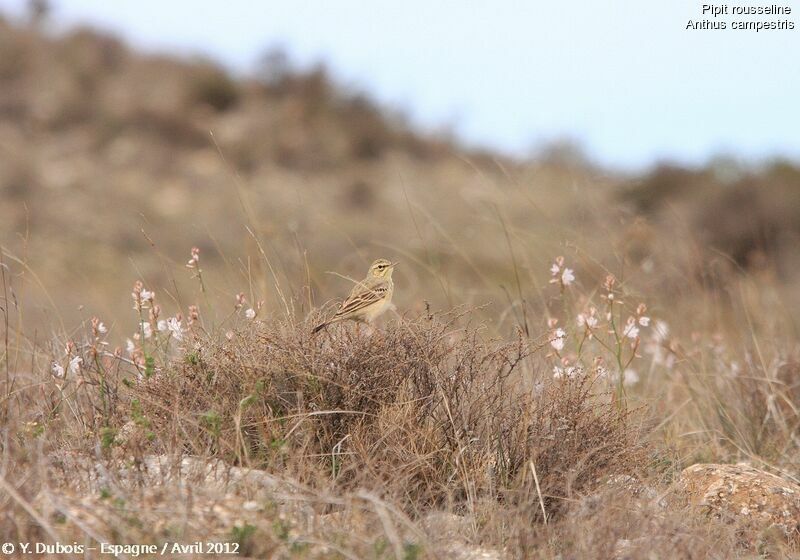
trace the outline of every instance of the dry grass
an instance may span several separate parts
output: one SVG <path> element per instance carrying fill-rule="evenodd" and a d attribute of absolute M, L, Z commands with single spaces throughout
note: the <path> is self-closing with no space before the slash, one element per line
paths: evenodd
<path fill-rule="evenodd" d="M 173 452 L 165 442 L 181 440 L 184 452 L 257 468 L 278 468 L 307 484 L 318 484 L 338 490 L 368 489 L 411 512 L 445 506 L 469 512 L 476 501 L 490 498 L 509 505 L 539 503 L 529 467 L 538 464 L 540 489 L 548 515 L 554 518 L 561 509 L 560 499 L 588 493 L 605 477 L 632 472 L 645 464 L 646 454 L 627 412 L 594 391 L 589 376 L 558 382 L 536 372 L 545 366 L 532 361 L 530 343 L 521 338 L 512 342 L 484 341 L 475 327 L 456 327 L 458 315 L 403 320 L 366 335 L 348 326 L 315 338 L 307 324 L 262 324 L 218 342 L 210 342 L 176 370 L 166 370 L 141 383 L 136 393 L 161 452 Z M 529 512 L 533 522 L 541 515 L 538 506 Z"/>
<path fill-rule="evenodd" d="M 160 302 L 137 282 L 133 295 L 141 322 L 132 347 L 116 355 L 106 350 L 107 333 L 96 319 L 51 351 L 65 371 L 50 370 L 48 354 L 10 329 L 7 356 L 29 355 L 31 373 L 25 375 L 18 359 L 3 403 L 5 471 L 7 512 L 4 536 L 13 540 L 102 539 L 118 542 L 189 541 L 205 533 L 218 540 L 239 542 L 250 555 L 273 557 L 457 557 L 458 551 L 502 551 L 512 557 L 642 557 L 649 553 L 680 558 L 747 557 L 756 551 L 780 556 L 792 553 L 777 535 L 747 533 L 741 524 L 713 521 L 670 494 L 669 485 L 681 468 L 697 460 L 746 460 L 796 478 L 796 402 L 790 365 L 782 365 L 754 323 L 750 340 L 769 369 L 759 370 L 746 347 L 735 347 L 723 335 L 696 336 L 688 348 L 659 324 L 641 320 L 649 312 L 617 283 L 608 280 L 591 292 L 563 280 L 561 263 L 551 307 L 568 318 L 604 300 L 612 318 L 596 312 L 598 323 L 557 333 L 555 316 L 539 340 L 525 335 L 522 324 L 511 339 L 492 336 L 474 309 L 398 316 L 373 329 L 343 323 L 314 336 L 320 313 L 249 318 L 246 298 L 231 317 L 212 329 L 203 328 L 204 317 L 193 307 L 175 331 L 160 322 Z M 628 386 L 614 371 L 635 368 L 646 378 Z M 626 333 L 633 322 L 642 330 L 635 338 Z M 736 365 L 741 353 L 749 370 Z M 175 525 L 176 510 L 185 522 Z"/>

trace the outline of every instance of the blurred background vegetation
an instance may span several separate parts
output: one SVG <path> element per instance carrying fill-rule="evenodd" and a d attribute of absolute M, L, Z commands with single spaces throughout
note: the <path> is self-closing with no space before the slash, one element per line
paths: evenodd
<path fill-rule="evenodd" d="M 227 313 L 239 291 L 276 309 L 275 279 L 291 287 L 306 310 L 348 290 L 347 282 L 325 273 L 330 270 L 357 277 L 373 258 L 384 255 L 399 259 L 397 300 L 401 311 L 466 303 L 493 303 L 492 320 L 513 322 L 514 298 L 534 307 L 546 304 L 533 286 L 547 284 L 549 262 L 557 253 L 570 255 L 580 278 L 602 277 L 604 269 L 625 270 L 626 280 L 692 306 L 708 289 L 724 289 L 726 279 L 749 273 L 772 281 L 786 305 L 798 304 L 800 213 L 800 168 L 788 160 L 742 166 L 736 159 L 719 157 L 700 169 L 661 163 L 638 175 L 596 166 L 569 143 L 555 144 L 528 161 L 465 148 L 450 136 L 416 133 L 400 115 L 338 85 L 323 65 L 300 71 L 280 49 L 265 53 L 259 71 L 246 79 L 234 77 L 214 61 L 139 54 L 111 35 L 81 27 L 56 35 L 43 33 L 34 16 L 29 24 L 0 19 L 0 233 L 7 263 L 19 277 L 16 296 L 27 310 L 26 324 L 39 327 L 56 314 L 68 325 L 95 314 L 112 324 L 127 319 L 129 288 L 135 278 L 168 290 L 178 309 L 197 299 L 196 287 L 183 267 L 192 246 L 200 247 L 210 293 L 220 301 L 216 314 Z M 532 281 L 525 294 L 515 284 L 521 269 Z M 267 269 L 265 255 L 275 268 L 275 277 Z"/>

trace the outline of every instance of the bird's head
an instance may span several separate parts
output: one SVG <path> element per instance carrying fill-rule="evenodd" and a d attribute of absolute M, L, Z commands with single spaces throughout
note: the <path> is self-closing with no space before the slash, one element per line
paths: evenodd
<path fill-rule="evenodd" d="M 369 276 L 377 278 L 390 278 L 394 268 L 397 264 L 385 259 L 376 259 L 369 268 Z"/>

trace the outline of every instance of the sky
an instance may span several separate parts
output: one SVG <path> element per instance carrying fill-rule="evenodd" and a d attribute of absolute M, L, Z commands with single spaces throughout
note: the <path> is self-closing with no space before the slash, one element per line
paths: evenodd
<path fill-rule="evenodd" d="M 665 160 L 698 165 L 719 154 L 755 161 L 773 157 L 800 158 L 800 2 L 784 0 L 796 10 L 794 31 L 686 30 L 688 20 L 702 20 L 701 2 L 690 0 L 479 0 L 283 0 L 52 0 L 57 26 L 86 23 L 117 32 L 140 50 L 208 55 L 239 72 L 250 72 L 267 49 L 281 44 L 300 66 L 324 61 L 342 85 L 368 93 L 388 107 L 403 110 L 420 128 L 453 130 L 464 142 L 525 157 L 549 142 L 567 140 L 578 143 L 594 162 L 622 169 L 640 169 Z M 27 0 L 0 0 L 0 11 L 19 14 Z"/>

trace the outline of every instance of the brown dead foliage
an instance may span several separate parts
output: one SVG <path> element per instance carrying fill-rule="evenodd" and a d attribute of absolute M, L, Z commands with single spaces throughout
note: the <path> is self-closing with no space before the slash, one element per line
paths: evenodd
<path fill-rule="evenodd" d="M 307 483 L 343 489 L 368 488 L 418 511 L 434 505 L 470 506 L 487 497 L 523 507 L 532 519 L 540 519 L 542 503 L 549 517 L 559 514 L 564 500 L 589 493 L 603 478 L 643 468 L 646 455 L 630 413 L 611 402 L 587 376 L 558 382 L 540 377 L 533 346 L 523 336 L 511 341 L 483 340 L 479 326 L 458 326 L 465 320 L 461 313 L 394 321 L 381 331 L 340 324 L 314 337 L 311 333 L 312 320 L 296 325 L 275 321 L 237 332 L 231 339 L 209 340 L 197 351 L 188 353 L 184 361 L 140 384 L 135 392 L 157 437 L 154 444 L 172 452 L 172 442 L 180 441 L 184 453 L 215 456 L 234 463 L 283 472 Z M 538 491 L 532 475 L 534 465 L 540 482 Z"/>

